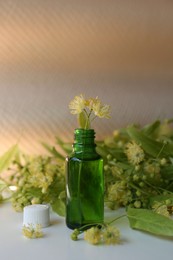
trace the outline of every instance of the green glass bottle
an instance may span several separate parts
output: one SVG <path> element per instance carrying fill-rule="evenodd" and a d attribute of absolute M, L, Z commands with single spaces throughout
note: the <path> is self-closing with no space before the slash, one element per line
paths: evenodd
<path fill-rule="evenodd" d="M 66 164 L 66 192 L 67 196 L 66 207 L 66 223 L 68 227 L 72 229 L 79 228 L 88 224 L 93 224 L 103 222 L 104 216 L 104 185 L 103 164 L 103 160 L 100 156 L 96 151 L 96 145 L 94 141 L 95 137 L 95 133 L 93 129 L 75 129 L 75 140 L 73 146 L 73 151 L 72 155 L 66 158 L 67 163 Z"/>

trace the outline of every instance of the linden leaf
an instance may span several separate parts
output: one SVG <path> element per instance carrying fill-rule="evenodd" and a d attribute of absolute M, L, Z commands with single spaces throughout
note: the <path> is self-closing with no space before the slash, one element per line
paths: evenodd
<path fill-rule="evenodd" d="M 54 156 L 57 158 L 64 160 L 66 158 L 64 156 L 55 149 L 56 148 L 49 145 L 46 143 L 42 142 L 42 146 L 49 152 Z"/>
<path fill-rule="evenodd" d="M 64 217 L 65 215 L 65 205 L 63 201 L 64 200 L 58 199 L 53 203 L 52 203 L 51 207 L 52 205 L 52 210 L 60 216 Z"/>
<path fill-rule="evenodd" d="M 127 132 L 132 139 L 141 144 L 141 145 L 145 152 L 154 157 L 160 157 L 169 156 L 169 157 L 173 155 L 173 144 L 169 143 L 168 144 L 164 144 L 151 138 L 135 128 L 135 127 L 132 126 L 127 129 Z"/>
<path fill-rule="evenodd" d="M 161 176 L 166 180 L 170 180 L 168 181 L 173 180 L 173 165 L 172 164 L 170 165 L 166 165 L 165 167 L 161 168 Z"/>
<path fill-rule="evenodd" d="M 156 121 L 155 121 L 152 123 L 148 125 L 145 125 L 142 130 L 143 133 L 148 136 L 153 136 L 154 135 L 156 131 L 158 131 L 159 128 L 161 124 L 159 120 L 158 120 Z"/>
<path fill-rule="evenodd" d="M 153 234 L 157 235 L 168 236 L 173 236 L 173 220 L 170 219 L 164 216 L 154 212 L 150 210 L 144 209 L 140 209 L 128 208 L 127 213 L 127 215 L 130 225 L 131 228 L 141 230 L 146 231 Z"/>
<path fill-rule="evenodd" d="M 18 146 L 17 144 L 13 146 L 0 157 L 0 172 L 1 172 L 9 167 L 9 166 L 14 158 L 18 151 Z"/>

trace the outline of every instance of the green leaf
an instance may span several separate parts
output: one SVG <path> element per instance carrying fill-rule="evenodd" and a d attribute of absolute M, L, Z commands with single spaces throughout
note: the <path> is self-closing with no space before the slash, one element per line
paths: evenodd
<path fill-rule="evenodd" d="M 9 167 L 12 161 L 17 154 L 18 150 L 18 146 L 17 144 L 13 146 L 3 154 L 0 158 L 0 171 L 1 173 L 3 171 Z"/>
<path fill-rule="evenodd" d="M 97 151 L 100 156 L 106 159 L 108 154 L 110 154 L 115 158 L 120 161 L 124 161 L 127 158 L 122 149 L 116 148 L 116 149 L 114 148 L 110 149 L 112 148 L 108 148 L 101 144 L 97 143 L 96 151 Z"/>
<path fill-rule="evenodd" d="M 43 142 L 42 143 L 43 147 L 48 151 L 54 156 L 60 159 L 64 160 L 66 158 L 64 156 L 55 149 L 55 147 L 53 147 Z"/>
<path fill-rule="evenodd" d="M 146 124 L 142 130 L 142 132 L 149 136 L 151 136 L 154 132 L 155 134 L 156 129 L 157 131 L 160 126 L 160 121 L 158 120 L 154 122 L 151 124 L 147 125 Z"/>
<path fill-rule="evenodd" d="M 7 183 L 5 181 L 1 180 L 0 181 L 0 191 L 4 190 L 7 186 L 8 187 Z"/>
<path fill-rule="evenodd" d="M 101 145 L 97 145 L 96 150 L 99 155 L 104 158 L 106 158 L 108 154 L 106 149 L 102 146 Z"/>
<path fill-rule="evenodd" d="M 173 180 L 173 165 L 171 164 L 172 165 L 163 166 L 165 167 L 161 168 L 161 176 L 166 180 Z"/>
<path fill-rule="evenodd" d="M 61 193 L 60 191 L 59 198 L 59 199 L 64 200 L 66 199 L 66 191 L 64 189 Z"/>
<path fill-rule="evenodd" d="M 40 188 L 30 187 L 32 188 L 29 188 L 26 192 L 26 194 L 32 197 L 41 197 L 42 196 L 42 192 Z"/>
<path fill-rule="evenodd" d="M 156 141 L 144 134 L 140 131 L 138 130 L 134 127 L 129 127 L 127 130 L 128 133 L 131 138 L 137 142 L 140 143 L 145 152 L 154 157 L 173 156 L 173 144 L 164 144 L 160 142 Z"/>
<path fill-rule="evenodd" d="M 170 219 L 164 216 L 154 212 L 150 210 L 144 209 L 140 209 L 128 208 L 127 213 L 127 215 L 130 225 L 131 228 L 145 231 L 156 235 L 169 236 L 173 237 L 173 220 Z"/>
<path fill-rule="evenodd" d="M 64 217 L 65 215 L 66 210 L 65 207 L 65 203 L 62 201 L 64 200 L 58 199 L 54 201 L 55 202 L 51 204 L 52 208 L 52 210 L 60 216 Z"/>
<path fill-rule="evenodd" d="M 116 165 L 122 169 L 125 170 L 133 170 L 134 168 L 134 166 L 127 163 L 116 162 L 118 163 Z"/>

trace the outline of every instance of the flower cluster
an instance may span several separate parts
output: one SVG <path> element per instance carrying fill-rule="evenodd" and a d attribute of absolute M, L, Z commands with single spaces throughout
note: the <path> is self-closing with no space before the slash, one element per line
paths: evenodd
<path fill-rule="evenodd" d="M 100 226 L 93 226 L 84 231 L 84 240 L 93 245 L 104 244 L 111 245 L 120 243 L 120 233 L 118 229 L 114 226 L 112 226 L 108 224 L 104 224 Z M 72 240 L 78 240 L 78 235 L 82 233 L 83 233 L 83 231 L 79 229 L 75 229 L 72 234 L 71 236 Z"/>
<path fill-rule="evenodd" d="M 56 174 L 57 168 L 56 164 L 50 163 L 48 163 L 48 161 L 43 159 L 42 157 L 36 157 L 38 158 L 34 158 L 30 164 L 28 166 L 28 170 L 31 174 L 32 173 L 28 179 L 28 182 L 32 184 L 32 186 L 36 187 L 41 189 L 42 193 L 46 193 L 48 189 L 49 186 L 51 185 Z"/>
<path fill-rule="evenodd" d="M 72 114 L 76 114 L 78 115 L 79 123 L 80 127 L 85 129 L 89 129 L 91 125 L 91 123 L 96 117 L 103 118 L 110 118 L 110 106 L 108 105 L 102 104 L 102 102 L 97 98 L 99 97 L 93 98 L 85 99 L 83 95 L 82 94 L 79 96 L 75 96 L 75 98 L 70 102 L 69 107 L 71 111 Z"/>
<path fill-rule="evenodd" d="M 54 158 L 39 156 L 26 158 L 24 163 L 19 162 L 19 161 L 15 163 L 16 168 L 14 173 L 10 176 L 11 182 L 18 188 L 13 192 L 12 199 L 12 205 L 16 211 L 21 212 L 25 206 L 32 204 L 37 204 L 46 202 L 52 204 L 54 204 L 55 201 L 60 199 L 60 194 L 64 193 L 65 185 L 64 166 L 64 162 Z"/>
<path fill-rule="evenodd" d="M 105 203 L 109 208 L 114 209 L 120 206 L 129 206 L 136 208 L 154 209 L 152 203 L 158 200 L 162 203 L 166 196 L 173 196 L 173 184 L 172 180 L 173 162 L 173 145 L 172 140 L 173 132 L 170 124 L 167 120 L 163 123 L 157 121 L 142 128 L 138 126 L 130 126 L 126 128 L 116 130 L 111 137 L 106 138 L 103 142 L 98 144 L 97 151 L 101 154 L 104 159 L 105 185 Z M 172 212 L 173 201 L 172 204 L 156 207 L 155 212 L 159 213 L 163 212 L 167 214 Z M 165 143 L 170 143 L 166 145 Z"/>
<path fill-rule="evenodd" d="M 100 229 L 97 227 L 93 227 L 89 229 L 84 232 L 84 239 L 91 244 L 95 245 L 100 244 L 108 244 L 106 245 L 116 244 L 120 243 L 120 233 L 118 229 L 114 226 L 109 226 L 109 225 L 104 228 L 105 229 Z"/>
<path fill-rule="evenodd" d="M 27 226 L 24 225 L 22 228 L 22 232 L 24 236 L 31 239 L 35 238 L 39 238 L 43 237 L 43 233 L 41 227 L 41 225 L 37 224 L 38 225 L 34 226 L 31 224 L 30 224 Z"/>
<path fill-rule="evenodd" d="M 126 182 L 124 181 L 119 181 L 119 180 L 114 183 L 110 184 L 108 188 L 108 200 L 110 201 L 114 201 L 115 203 L 115 205 L 117 201 L 119 205 L 120 204 L 124 206 L 126 206 L 128 203 L 132 198 L 131 192 L 128 188 L 128 186 Z"/>
<path fill-rule="evenodd" d="M 133 141 L 134 142 L 130 142 L 126 145 L 126 149 L 125 152 L 130 163 L 135 164 L 133 165 L 137 165 L 143 161 L 144 161 L 145 155 L 143 150 L 137 143 Z"/>
<path fill-rule="evenodd" d="M 153 211 L 159 214 L 169 218 L 170 217 L 170 213 L 169 213 L 167 205 L 160 202 L 157 202 L 157 201 L 153 203 L 152 208 Z"/>

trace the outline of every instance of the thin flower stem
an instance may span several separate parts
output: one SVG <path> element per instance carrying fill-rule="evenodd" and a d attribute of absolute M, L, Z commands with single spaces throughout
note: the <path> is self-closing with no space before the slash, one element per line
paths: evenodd
<path fill-rule="evenodd" d="M 144 181 L 144 183 L 151 187 L 161 194 L 161 192 L 159 192 L 159 189 L 161 189 L 157 187 L 146 181 Z"/>
<path fill-rule="evenodd" d="M 87 224 L 78 229 L 80 232 L 83 232 L 86 228 L 94 226 L 104 227 L 111 224 L 116 221 L 122 218 L 128 216 L 125 214 L 123 215 L 122 215 L 114 219 L 109 222 L 105 223 L 107 222 L 100 222 L 99 224 L 99 222 Z"/>
<path fill-rule="evenodd" d="M 122 215 L 118 217 L 107 223 L 109 225 L 118 220 L 124 217 L 128 217 L 127 216 L 125 213 L 124 215 Z"/>
<path fill-rule="evenodd" d="M 90 128 L 90 122 L 91 124 L 90 117 L 92 113 L 93 109 L 91 109 L 89 113 L 87 113 L 88 116 L 87 117 L 86 126 L 89 126 Z"/>
<path fill-rule="evenodd" d="M 91 122 L 94 121 L 97 116 L 94 116 L 91 120 Z"/>
<path fill-rule="evenodd" d="M 104 222 L 99 222 L 101 223 L 97 222 L 95 223 L 93 223 L 87 224 L 77 229 L 81 232 L 83 232 L 87 227 L 100 226 L 102 227 L 106 225 Z"/>
<path fill-rule="evenodd" d="M 89 115 L 86 109 L 84 108 L 83 110 L 85 113 L 88 118 L 89 116 Z"/>
<path fill-rule="evenodd" d="M 153 188 L 158 192 L 161 194 L 163 193 L 160 191 L 165 191 L 171 193 L 169 194 L 173 194 L 173 192 L 170 191 L 166 189 L 159 187 L 157 187 L 151 184 L 146 181 L 145 182 L 146 184 Z"/>
<path fill-rule="evenodd" d="M 169 194 L 173 194 L 173 192 L 172 192 L 169 190 L 159 187 L 158 188 L 159 190 L 168 192 Z"/>
<path fill-rule="evenodd" d="M 129 185 L 130 186 L 135 189 L 138 190 L 139 190 L 143 193 L 148 195 L 148 193 L 144 191 L 144 190 L 137 186 L 133 183 L 130 182 Z"/>
<path fill-rule="evenodd" d="M 88 115 L 88 118 L 91 116 L 93 109 L 91 109 Z"/>

